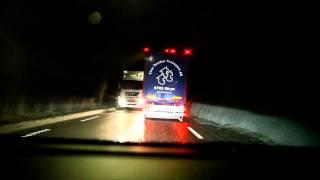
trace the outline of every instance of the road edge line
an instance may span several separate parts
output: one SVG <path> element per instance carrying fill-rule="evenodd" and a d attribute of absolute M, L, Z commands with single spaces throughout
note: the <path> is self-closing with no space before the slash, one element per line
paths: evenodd
<path fill-rule="evenodd" d="M 61 122 L 75 119 L 98 114 L 108 111 L 113 111 L 111 110 L 115 108 L 113 107 L 109 108 L 107 108 L 101 109 L 91 110 L 78 113 L 73 113 L 65 115 L 56 116 L 52 117 L 39 119 L 27 121 L 23 121 L 18 123 L 11 124 L 0 126 L 0 134 L 5 134 L 23 130 L 51 124 L 57 123 Z"/>

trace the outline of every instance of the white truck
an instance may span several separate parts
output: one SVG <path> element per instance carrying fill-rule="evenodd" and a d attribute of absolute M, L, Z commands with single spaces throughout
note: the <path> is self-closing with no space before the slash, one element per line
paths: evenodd
<path fill-rule="evenodd" d="M 143 88 L 144 72 L 142 71 L 130 71 L 124 70 L 123 73 L 122 81 L 120 84 L 120 93 L 118 97 L 118 108 L 144 108 Z"/>

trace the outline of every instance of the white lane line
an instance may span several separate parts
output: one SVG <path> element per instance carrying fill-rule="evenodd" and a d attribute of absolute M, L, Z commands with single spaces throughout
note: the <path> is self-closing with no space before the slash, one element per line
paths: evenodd
<path fill-rule="evenodd" d="M 42 129 L 44 130 L 40 130 L 35 132 L 29 133 L 25 135 L 21 136 L 22 137 L 28 137 L 40 134 L 41 133 L 47 132 L 51 130 L 49 129 Z"/>
<path fill-rule="evenodd" d="M 204 139 L 202 136 L 193 129 L 190 127 L 188 127 L 189 131 L 195 135 L 198 139 Z"/>
<path fill-rule="evenodd" d="M 93 117 L 81 120 L 79 121 L 83 122 L 91 120 L 97 118 L 101 117 L 99 116 L 95 116 Z"/>

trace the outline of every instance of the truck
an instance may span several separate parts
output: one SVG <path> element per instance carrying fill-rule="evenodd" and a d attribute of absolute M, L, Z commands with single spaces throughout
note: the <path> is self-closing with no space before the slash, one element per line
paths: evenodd
<path fill-rule="evenodd" d="M 122 80 L 120 84 L 119 83 L 120 92 L 118 97 L 118 101 L 117 106 L 119 109 L 124 108 L 128 108 L 143 109 L 144 105 L 143 90 L 143 86 L 144 72 L 142 71 L 132 71 L 124 70 Z"/>
<path fill-rule="evenodd" d="M 166 49 L 162 53 L 161 51 L 155 52 L 151 51 L 145 54 L 144 87 L 144 93 L 145 103 L 144 114 L 145 118 L 172 119 L 177 119 L 182 120 L 184 116 L 186 103 L 186 93 L 187 67 L 186 56 L 181 55 L 177 54 L 175 49 Z"/>

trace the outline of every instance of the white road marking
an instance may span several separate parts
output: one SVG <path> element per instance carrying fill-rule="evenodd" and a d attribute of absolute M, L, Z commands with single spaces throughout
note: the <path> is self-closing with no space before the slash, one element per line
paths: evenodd
<path fill-rule="evenodd" d="M 51 130 L 49 129 L 42 129 L 44 130 L 40 130 L 35 132 L 29 133 L 25 135 L 21 136 L 22 137 L 28 137 L 40 134 L 41 133 L 47 132 Z"/>
<path fill-rule="evenodd" d="M 181 118 L 177 119 L 182 122 L 184 120 Z"/>
<path fill-rule="evenodd" d="M 190 127 L 188 127 L 189 131 L 195 135 L 198 139 L 204 139 L 202 136 L 193 129 Z"/>
<path fill-rule="evenodd" d="M 101 117 L 99 116 L 95 116 L 93 117 L 81 120 L 79 121 L 83 122 L 91 120 L 97 118 Z"/>

